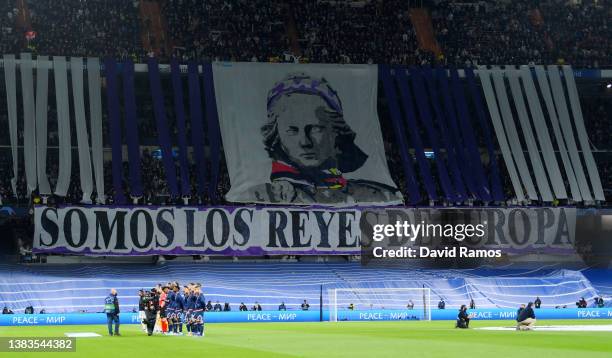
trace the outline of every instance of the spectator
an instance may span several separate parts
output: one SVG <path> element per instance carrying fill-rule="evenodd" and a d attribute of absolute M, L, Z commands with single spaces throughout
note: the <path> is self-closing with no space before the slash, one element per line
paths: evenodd
<path fill-rule="evenodd" d="M 538 309 L 541 307 L 541 300 L 538 296 L 534 302 L 535 308 Z"/>
<path fill-rule="evenodd" d="M 2 314 L 13 314 L 13 311 L 11 310 L 6 306 L 3 309 Z"/>
<path fill-rule="evenodd" d="M 445 309 L 445 302 L 441 297 L 440 300 L 438 304 L 438 309 Z"/>
<path fill-rule="evenodd" d="M 471 299 L 470 302 L 469 306 L 471 310 L 472 309 L 476 309 L 476 305 L 473 299 Z"/>
<path fill-rule="evenodd" d="M 262 311 L 262 309 L 261 305 L 257 302 L 255 302 L 255 303 L 251 310 L 254 311 Z"/>
<path fill-rule="evenodd" d="M 412 310 L 414 308 L 414 304 L 412 300 L 410 299 L 407 305 L 407 309 Z"/>
<path fill-rule="evenodd" d="M 281 302 L 281 303 L 278 308 L 279 311 L 286 311 L 286 307 L 284 303 L 285 302 Z"/>
<path fill-rule="evenodd" d="M 225 302 L 224 305 L 223 310 L 224 312 L 228 312 L 231 311 L 231 308 L 229 303 L 227 302 Z"/>
<path fill-rule="evenodd" d="M 239 307 L 239 311 L 248 311 L 248 309 L 246 305 L 242 302 L 241 303 Z"/>
<path fill-rule="evenodd" d="M 220 303 L 219 304 L 218 300 L 214 306 L 213 310 L 216 312 L 220 312 L 222 311 L 222 307 Z"/>
<path fill-rule="evenodd" d="M 304 311 L 308 311 L 310 307 L 310 306 L 307 301 L 308 300 L 304 300 L 302 304 L 301 305 L 301 310 Z"/>

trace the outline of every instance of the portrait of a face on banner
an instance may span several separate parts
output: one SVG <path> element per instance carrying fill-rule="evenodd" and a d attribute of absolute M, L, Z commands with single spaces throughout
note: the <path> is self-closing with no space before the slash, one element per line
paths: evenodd
<path fill-rule="evenodd" d="M 215 92 L 224 151 L 231 183 L 231 188 L 225 199 L 231 202 L 264 203 L 306 205 L 315 204 L 339 206 L 366 205 L 385 205 L 401 203 L 402 196 L 389 174 L 377 111 L 377 67 L 367 65 L 310 65 L 250 63 L 213 64 Z"/>

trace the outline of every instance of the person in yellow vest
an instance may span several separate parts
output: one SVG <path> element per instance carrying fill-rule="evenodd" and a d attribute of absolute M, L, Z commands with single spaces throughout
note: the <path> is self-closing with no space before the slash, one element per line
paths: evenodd
<path fill-rule="evenodd" d="M 110 293 L 105 299 L 104 310 L 107 316 L 107 320 L 108 330 L 110 336 L 120 336 L 119 329 L 120 324 L 119 317 L 120 310 L 117 295 L 117 291 L 113 288 Z M 114 324 L 114 333 L 113 330 L 113 322 Z"/>

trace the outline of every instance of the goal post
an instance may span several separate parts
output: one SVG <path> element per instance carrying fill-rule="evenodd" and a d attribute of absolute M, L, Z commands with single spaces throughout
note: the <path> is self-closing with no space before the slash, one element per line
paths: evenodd
<path fill-rule="evenodd" d="M 429 288 L 336 288 L 328 290 L 329 318 L 330 322 L 347 321 L 384 320 L 431 320 L 431 293 Z"/>

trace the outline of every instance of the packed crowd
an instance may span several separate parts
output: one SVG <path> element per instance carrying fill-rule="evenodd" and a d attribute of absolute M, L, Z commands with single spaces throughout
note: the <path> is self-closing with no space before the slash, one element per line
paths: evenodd
<path fill-rule="evenodd" d="M 543 27 L 553 46 L 553 53 L 556 58 L 579 68 L 602 67 L 609 67 L 612 63 L 612 10 L 610 1 L 583 1 L 582 4 L 559 6 L 556 1 L 542 3 L 541 10 L 545 15 Z"/>
<path fill-rule="evenodd" d="M 432 14 L 437 39 L 444 50 L 444 59 L 448 64 L 463 65 L 486 64 L 516 64 L 541 63 L 546 58 L 548 50 L 541 31 L 529 15 L 536 9 L 532 8 L 534 1 L 491 2 L 478 2 L 470 3 L 450 1 L 443 2 L 438 4 Z"/>
<path fill-rule="evenodd" d="M 32 32 L 27 32 L 16 19 L 20 12 L 10 0 L 0 3 L 0 53 L 27 51 L 51 55 L 129 57 L 139 62 L 155 53 L 165 61 L 172 56 L 184 59 L 247 61 L 297 61 L 324 63 L 385 63 L 422 64 L 436 62 L 451 65 L 482 64 L 569 63 L 582 68 L 610 67 L 612 63 L 611 5 L 609 1 L 585 1 L 573 4 L 560 0 L 534 1 L 427 1 L 423 4 L 432 15 L 434 33 L 442 52 L 439 56 L 420 50 L 409 14 L 411 2 L 398 0 L 345 1 L 291 0 L 270 3 L 262 0 L 212 0 L 203 2 L 195 0 L 169 0 L 160 2 L 161 14 L 169 44 L 162 44 L 159 38 L 150 45 L 161 51 L 145 48 L 140 38 L 152 20 L 140 14 L 140 0 L 113 2 L 97 0 L 75 2 L 68 0 L 27 1 Z"/>
<path fill-rule="evenodd" d="M 163 3 L 163 12 L 166 16 L 168 33 L 173 43 L 173 54 L 185 58 L 196 58 L 210 60 L 266 62 L 273 58 L 279 57 L 288 50 L 282 2 L 271 2 L 260 0 L 240 0 L 236 1 L 218 0 L 204 1 L 192 0 L 170 0 Z"/>
<path fill-rule="evenodd" d="M 294 18 L 300 35 L 300 43 L 304 59 L 310 62 L 323 63 L 401 63 L 419 64 L 430 62 L 429 54 L 420 52 L 417 48 L 416 36 L 409 17 L 409 2 L 396 0 L 383 2 L 373 1 L 362 4 L 356 4 L 352 2 L 322 2 L 314 0 L 307 1 L 294 1 L 292 5 Z"/>
<path fill-rule="evenodd" d="M 595 97 L 593 98 L 585 98 L 581 99 L 581 106 L 585 120 L 585 125 L 589 134 L 589 138 L 593 146 L 598 150 L 608 150 L 612 149 L 612 136 L 609 134 L 612 133 L 612 122 L 610 119 L 610 115 L 612 112 L 612 102 L 609 97 L 603 97 L 599 98 Z"/>
<path fill-rule="evenodd" d="M 444 62 L 457 65 L 472 64 L 519 64 L 534 63 L 538 64 L 569 63 L 579 68 L 590 68 L 609 67 L 612 63 L 610 56 L 612 49 L 610 21 L 612 14 L 609 2 L 583 2 L 579 4 L 570 4 L 566 1 L 553 0 L 536 2 L 525 0 L 507 2 L 479 2 L 447 1 L 439 3 L 432 10 L 436 35 L 445 52 Z"/>
<path fill-rule="evenodd" d="M 18 9 L 14 7 L 14 3 L 7 1 L 2 1 L 0 4 L 0 53 L 9 53 L 16 52 L 19 48 L 20 40 L 19 31 L 16 30 L 15 22 L 18 15 Z"/>
<path fill-rule="evenodd" d="M 116 1 L 94 0 L 83 1 L 63 0 L 37 0 L 28 2 L 32 28 L 35 32 L 35 38 L 27 42 L 28 48 L 38 53 L 49 55 L 91 56 L 111 56 L 117 58 L 140 58 L 143 52 L 140 39 L 140 30 L 138 12 L 139 0 Z"/>

